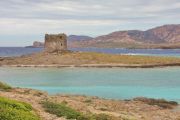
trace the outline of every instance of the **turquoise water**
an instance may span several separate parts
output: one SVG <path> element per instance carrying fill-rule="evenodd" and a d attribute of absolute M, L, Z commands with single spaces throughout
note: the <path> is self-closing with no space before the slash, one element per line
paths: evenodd
<path fill-rule="evenodd" d="M 141 96 L 155 98 L 164 98 L 164 99 L 180 101 L 180 67 L 153 68 L 135 68 L 137 69 L 131 68 L 7 68 L 0 67 L 0 80 L 9 84 L 13 86 L 18 87 L 33 88 L 46 91 L 52 94 L 60 93 L 71 94 L 77 94 L 84 95 L 97 96 L 105 98 L 120 99 L 129 99 Z"/>

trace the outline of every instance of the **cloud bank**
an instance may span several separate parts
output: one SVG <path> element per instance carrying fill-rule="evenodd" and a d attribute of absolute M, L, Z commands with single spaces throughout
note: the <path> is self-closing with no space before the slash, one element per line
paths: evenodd
<path fill-rule="evenodd" d="M 88 35 L 95 36 L 108 33 L 117 30 L 140 29 L 142 30 L 151 28 L 152 27 L 165 24 L 180 24 L 180 1 L 178 0 L 120 0 L 56 0 L 0 0 L 0 46 L 8 44 L 14 40 L 16 45 L 28 44 L 33 41 L 43 39 L 43 35 L 46 33 L 57 33 L 64 32 L 68 34 L 83 34 Z"/>

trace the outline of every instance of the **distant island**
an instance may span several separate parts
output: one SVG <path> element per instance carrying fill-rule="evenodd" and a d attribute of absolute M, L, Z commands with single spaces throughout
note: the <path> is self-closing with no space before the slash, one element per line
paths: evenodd
<path fill-rule="evenodd" d="M 154 28 L 144 31 L 137 30 L 117 31 L 113 32 L 109 34 L 96 37 L 95 38 L 87 36 L 79 35 L 69 35 L 67 39 L 68 41 L 68 47 L 71 48 L 79 48 L 88 47 L 107 48 L 122 48 L 137 49 L 135 48 L 142 49 L 179 49 L 180 47 L 180 25 L 178 24 L 176 25 L 166 25 Z M 34 42 L 33 47 L 43 47 L 43 43 L 39 42 Z"/>
<path fill-rule="evenodd" d="M 26 46 L 26 48 L 43 48 L 44 46 L 44 42 L 34 41 L 32 46 Z"/>
<path fill-rule="evenodd" d="M 81 35 L 69 35 L 68 37 L 67 35 L 67 40 L 68 42 L 67 43 L 69 47 L 73 48 L 74 47 L 78 47 L 75 45 L 77 44 L 73 42 L 77 42 L 75 41 L 81 42 L 93 39 L 92 37 Z M 44 47 L 44 42 L 36 41 L 35 42 L 34 40 L 33 45 L 29 46 L 26 46 L 26 48 L 40 48 Z"/>

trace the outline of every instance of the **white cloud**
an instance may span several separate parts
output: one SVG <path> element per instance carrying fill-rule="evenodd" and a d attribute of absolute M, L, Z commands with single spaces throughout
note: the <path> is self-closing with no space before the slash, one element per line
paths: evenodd
<path fill-rule="evenodd" d="M 57 31 L 63 32 L 63 30 L 64 30 L 69 33 L 71 32 L 74 33 L 80 27 L 87 27 L 91 28 L 96 27 L 105 27 L 119 24 L 123 24 L 128 23 L 128 22 L 121 20 L 75 20 L 71 19 L 65 20 L 60 20 L 36 19 L 17 19 L 7 18 L 2 19 L 4 18 L 0 19 L 0 27 L 1 25 L 0 33 L 3 34 L 9 35 L 13 34 L 33 34 L 51 32 L 59 32 Z M 75 28 L 68 31 L 67 27 L 68 28 L 72 28 L 73 27 Z M 76 30 L 74 31 L 72 30 Z"/>

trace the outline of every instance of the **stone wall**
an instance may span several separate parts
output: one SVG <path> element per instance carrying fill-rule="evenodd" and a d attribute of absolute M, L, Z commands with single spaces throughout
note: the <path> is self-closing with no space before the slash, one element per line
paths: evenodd
<path fill-rule="evenodd" d="M 45 50 L 48 52 L 54 52 L 63 51 L 67 50 L 67 36 L 64 34 L 46 34 L 45 37 Z"/>

